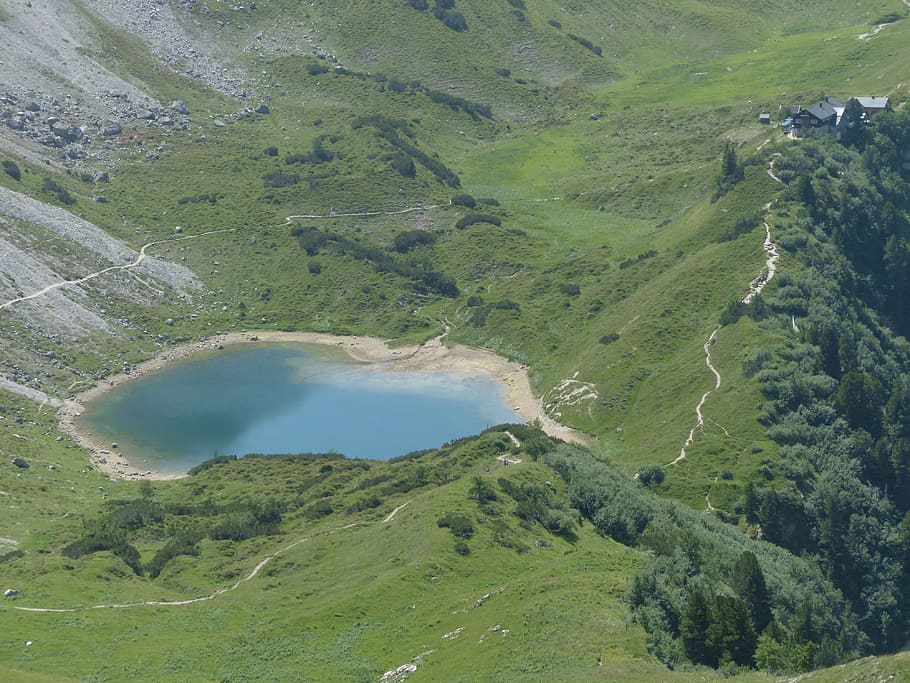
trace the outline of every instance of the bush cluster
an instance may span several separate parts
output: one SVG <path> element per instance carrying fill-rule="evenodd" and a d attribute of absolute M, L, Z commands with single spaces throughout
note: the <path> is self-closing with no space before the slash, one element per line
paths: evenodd
<path fill-rule="evenodd" d="M 18 165 L 14 161 L 8 160 L 3 160 L 2 165 L 4 172 L 18 182 L 21 178 L 21 173 Z"/>
<path fill-rule="evenodd" d="M 568 32 L 567 37 L 583 46 L 598 56 L 602 56 L 602 48 L 593 44 L 590 40 L 576 35 Z"/>
<path fill-rule="evenodd" d="M 626 269 L 643 261 L 654 257 L 658 255 L 657 251 L 652 249 L 642 253 L 632 258 L 627 259 L 620 263 L 619 268 L 622 269 Z"/>
<path fill-rule="evenodd" d="M 463 229 L 479 223 L 487 223 L 498 227 L 502 225 L 502 220 L 496 216 L 488 214 L 470 214 L 458 220 L 455 227 L 458 229 Z"/>
<path fill-rule="evenodd" d="M 55 196 L 58 201 L 62 204 L 69 206 L 76 203 L 76 199 L 71 195 L 67 189 L 49 177 L 44 177 L 41 188 L 42 190 Z"/>
<path fill-rule="evenodd" d="M 428 291 L 447 297 L 458 296 L 459 290 L 454 279 L 438 271 L 431 270 L 416 262 L 398 260 L 386 251 L 378 247 L 372 247 L 340 235 L 329 233 L 312 226 L 297 226 L 290 232 L 309 256 L 315 256 L 323 249 L 331 247 L 338 253 L 350 255 L 354 258 L 371 262 L 378 272 L 389 272 L 418 282 Z"/>
<path fill-rule="evenodd" d="M 389 119 L 381 115 L 373 115 L 365 117 L 358 117 L 351 123 L 354 130 L 366 127 L 376 128 L 377 136 L 389 143 L 395 149 L 395 153 L 388 158 L 393 168 L 403 175 L 413 177 L 416 170 L 413 166 L 415 161 L 423 166 L 435 176 L 438 181 L 456 189 L 460 184 L 460 180 L 457 175 L 438 159 L 429 156 L 407 140 L 415 136 L 406 122 Z"/>

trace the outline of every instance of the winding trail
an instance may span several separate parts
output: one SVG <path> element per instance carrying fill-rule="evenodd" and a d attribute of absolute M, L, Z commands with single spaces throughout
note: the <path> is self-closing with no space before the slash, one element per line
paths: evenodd
<path fill-rule="evenodd" d="M 188 240 L 210 235 L 236 231 L 235 227 L 209 231 L 197 234 L 149 242 L 142 246 L 135 260 L 125 265 L 110 266 L 77 279 L 63 281 L 49 285 L 31 294 L 11 300 L 0 305 L 0 311 L 16 304 L 40 297 L 52 291 L 68 286 L 81 284 L 113 271 L 126 271 L 140 266 L 147 256 L 147 249 L 156 245 Z"/>
<path fill-rule="evenodd" d="M 392 521 L 395 517 L 398 512 L 409 504 L 411 500 L 408 500 L 401 504 L 390 512 L 382 521 L 382 523 L 387 523 Z"/>
<path fill-rule="evenodd" d="M 52 284 L 31 294 L 13 299 L 4 303 L 0 304 L 0 311 L 19 303 L 40 297 L 50 292 L 67 286 L 78 285 L 99 277 L 110 272 L 131 270 L 140 266 L 147 256 L 147 250 L 154 246 L 188 240 L 216 234 L 236 231 L 236 228 L 226 228 L 190 235 L 149 242 L 142 246 L 135 260 L 125 265 L 110 266 L 73 280 L 67 280 Z M 414 212 L 442 208 L 442 204 L 411 207 L 403 209 L 391 211 L 353 212 L 348 213 L 310 214 L 291 215 L 286 217 L 287 224 L 296 219 L 323 219 L 339 217 L 367 217 L 385 215 L 400 215 Z"/>
<path fill-rule="evenodd" d="M 400 215 L 420 211 L 442 208 L 443 204 L 409 207 L 404 209 L 391 211 L 375 211 L 361 212 L 339 213 L 333 212 L 329 214 L 308 214 L 290 215 L 286 217 L 286 225 L 296 219 L 324 219 L 344 217 L 366 217 L 385 216 Z"/>
<path fill-rule="evenodd" d="M 711 488 L 709 487 L 706 492 L 705 496 L 706 506 L 707 504 L 706 512 L 714 512 L 718 509 L 711 504 L 710 498 Z M 716 475 L 714 478 L 714 484 L 716 484 L 718 478 Z"/>
<path fill-rule="evenodd" d="M 311 537 L 305 537 L 297 540 L 267 556 L 259 562 L 255 566 L 249 574 L 228 587 L 218 589 L 209 595 L 191 599 L 170 601 L 154 600 L 117 604 L 107 604 L 66 608 L 42 608 L 10 605 L 6 608 L 20 611 L 34 613 L 71 613 L 89 610 L 118 609 L 127 609 L 146 606 L 183 606 L 210 601 L 222 595 L 235 590 L 243 584 L 256 577 L 267 564 L 277 557 L 314 538 L 329 535 L 357 526 L 361 526 L 365 523 L 356 522 L 344 526 L 329 530 Z M 397 513 L 397 508 L 392 514 Z"/>
<path fill-rule="evenodd" d="M 706 358 L 706 365 L 715 377 L 715 387 L 705 392 L 701 397 L 695 408 L 696 418 L 695 424 L 690 431 L 677 457 L 667 464 L 668 467 L 678 464 L 686 458 L 686 449 L 694 443 L 695 433 L 704 429 L 704 420 L 702 409 L 710 394 L 721 387 L 721 376 L 718 370 L 712 364 L 710 348 L 715 342 L 721 326 L 717 325 L 703 346 Z M 754 299 L 772 279 L 776 271 L 777 262 L 780 258 L 776 243 L 773 241 L 769 223 L 764 221 L 766 236 L 763 242 L 763 248 L 766 253 L 766 261 L 763 270 L 751 282 L 747 293 L 741 300 L 743 304 L 750 304 Z M 767 169 L 767 174 L 777 182 L 782 184 L 781 179 L 774 174 L 773 165 L 778 154 L 774 154 L 770 160 Z M 774 202 L 769 202 L 762 207 L 765 212 L 769 211 Z M 799 331 L 794 318 L 792 322 L 794 331 Z M 718 423 L 726 436 L 730 436 L 729 432 Z M 709 510 L 714 510 L 706 496 Z M 903 1 L 910 7 L 910 0 Z"/>
<path fill-rule="evenodd" d="M 780 155 L 779 153 L 775 153 L 770 160 L 766 171 L 769 176 L 779 184 L 784 184 L 782 180 L 774 173 L 774 162 Z M 770 208 L 771 202 L 765 205 L 765 209 Z"/>
<path fill-rule="evenodd" d="M 770 226 L 766 220 L 763 224 L 766 232 L 766 237 L 763 243 L 763 248 L 767 255 L 765 267 L 762 271 L 750 284 L 749 291 L 742 300 L 742 303 L 747 304 L 751 303 L 755 296 L 759 295 L 767 284 L 773 277 L 776 271 L 776 264 L 780 257 L 777 247 L 772 238 Z"/>
<path fill-rule="evenodd" d="M 695 408 L 696 418 L 696 422 L 690 431 L 684 444 L 681 448 L 679 454 L 674 460 L 667 464 L 667 466 L 672 466 L 677 464 L 686 458 L 686 450 L 694 441 L 695 432 L 703 429 L 704 423 L 704 417 L 702 413 L 702 409 L 707 399 L 713 391 L 719 389 L 721 385 L 721 375 L 711 362 L 710 346 L 714 344 L 720 326 L 717 326 L 703 346 L 706 356 L 706 364 L 710 371 L 715 375 L 716 381 L 714 389 L 709 390 L 704 393 Z"/>

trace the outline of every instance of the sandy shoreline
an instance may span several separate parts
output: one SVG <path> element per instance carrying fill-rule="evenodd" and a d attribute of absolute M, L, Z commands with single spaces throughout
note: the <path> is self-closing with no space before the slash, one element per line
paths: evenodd
<path fill-rule="evenodd" d="M 86 404 L 122 383 L 155 371 L 170 363 L 202 351 L 219 349 L 230 345 L 263 342 L 295 342 L 327 345 L 344 350 L 350 357 L 362 362 L 383 362 L 385 371 L 430 371 L 485 372 L 493 375 L 505 385 L 507 404 L 525 421 L 539 420 L 545 433 L 566 441 L 589 443 L 587 436 L 549 419 L 531 388 L 525 367 L 488 351 L 459 345 L 446 346 L 440 336 L 420 345 L 390 349 L 382 339 L 362 336 L 337 336 L 319 333 L 295 332 L 254 331 L 222 334 L 163 351 L 157 356 L 134 367 L 129 374 L 119 374 L 101 381 L 94 387 L 66 400 L 58 412 L 60 430 L 91 452 L 91 464 L 113 478 L 130 479 L 174 479 L 185 475 L 156 472 L 143 468 L 111 444 L 102 444 L 80 429 L 75 420 L 85 409 Z"/>

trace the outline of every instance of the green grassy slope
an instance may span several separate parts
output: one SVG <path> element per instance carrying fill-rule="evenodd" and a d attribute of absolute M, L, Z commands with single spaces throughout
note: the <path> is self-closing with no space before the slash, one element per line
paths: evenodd
<path fill-rule="evenodd" d="M 219 4 L 190 18 L 206 27 L 222 20 L 224 45 L 245 46 L 259 30 L 280 34 L 276 21 L 329 50 L 352 72 L 382 74 L 491 106 L 492 119 L 454 109 L 411 86 L 398 93 L 384 80 L 308 69 L 328 63 L 311 57 L 238 55 L 270 98 L 270 114 L 231 117 L 238 106 L 204 87 L 173 79 L 136 40 L 99 22 L 98 57 L 165 100 L 180 98 L 190 103 L 194 122 L 189 131 L 144 129 L 122 135 L 105 205 L 90 200 L 94 189 L 73 175 L 59 178 L 77 198 L 76 210 L 136 248 L 151 240 L 227 228 L 230 232 L 157 247 L 154 252 L 189 265 L 209 289 L 168 327 L 162 310 L 133 311 L 148 332 L 133 346 L 78 354 L 72 366 L 94 372 L 118 352 L 131 361 L 152 351 L 151 336 L 174 344 L 218 330 L 269 328 L 365 333 L 396 339 L 425 340 L 451 322 L 451 340 L 485 347 L 527 363 L 533 384 L 560 419 L 597 437 L 595 450 L 628 470 L 673 461 L 694 424 L 697 399 L 714 385 L 702 348 L 728 301 L 742 296 L 764 261 L 761 226 L 727 240 L 738 219 L 750 218 L 779 193 L 760 154 L 737 191 L 711 204 L 722 141 L 733 139 L 743 160 L 778 134 L 756 123 L 757 113 L 831 94 L 893 94 L 900 99 L 910 21 L 898 21 L 867 42 L 855 37 L 900 3 L 695 2 L 618 4 L 534 2 L 518 17 L 509 3 L 458 0 L 469 29 L 459 34 L 405 3 L 273 1 L 241 14 Z M 471 475 L 500 476 L 493 441 L 424 458 L 421 465 L 448 478 L 437 489 L 382 493 L 372 509 L 370 476 L 410 477 L 414 463 L 340 470 L 303 491 L 323 466 L 249 460 L 154 488 L 160 502 L 281 496 L 293 505 L 277 537 L 201 543 L 199 557 L 179 557 L 154 581 L 140 579 L 108 552 L 70 561 L 58 551 L 81 534 L 83 518 L 98 515 L 105 498 L 136 498 L 137 484 L 108 481 L 86 467 L 86 453 L 57 437 L 53 415 L 3 393 L 6 419 L 0 434 L 1 535 L 19 543 L 0 547 L 0 569 L 8 586 L 24 589 L 20 600 L 0 605 L 0 676 L 16 680 L 286 680 L 297 675 L 334 680 L 370 680 L 423 654 L 418 670 L 430 680 L 704 680 L 715 672 L 669 673 L 646 651 L 644 632 L 632 619 L 624 598 L 646 555 L 604 539 L 583 525 L 572 542 L 521 522 L 501 504 L 498 516 L 481 513 L 468 496 Z M 724 382 L 705 403 L 706 425 L 659 490 L 696 508 L 735 513 L 748 479 L 778 456 L 756 416 L 760 396 L 756 380 L 743 375 L 742 362 L 775 339 L 745 318 L 721 330 L 710 352 Z M 299 213 L 325 217 L 296 220 L 455 278 L 460 294 L 447 298 L 332 246 L 308 256 L 284 219 Z M 446 186 L 422 163 L 406 178 L 388 166 L 392 145 L 355 119 L 373 114 L 408 123 L 411 145 L 458 174 L 461 188 Z M 205 596 L 248 575 L 259 561 L 280 551 L 261 573 L 235 590 L 200 604 L 87 610 L 84 606 Z M 906 657 L 895 656 L 813 675 L 820 681 L 907 671 Z M 453 552 L 454 538 L 435 521 L 455 508 L 478 522 L 468 557 Z M 458 229 L 455 222 L 472 211 L 448 203 L 460 191 L 498 202 L 476 207 L 503 222 Z M 395 234 L 414 229 L 432 230 L 438 241 L 402 256 L 391 249 Z M 508 477 L 537 482 L 557 480 L 542 464 L 526 463 L 508 470 Z M 38 195 L 43 171 L 19 161 L 28 171 L 20 185 L 0 173 L 0 183 Z M 572 404 L 560 387 L 573 378 L 593 386 L 597 396 Z M 317 139 L 335 156 L 323 163 L 288 163 L 287 155 L 309 153 Z M 137 539 L 143 561 L 149 560 L 166 536 L 164 525 Z M 20 613 L 9 606 L 80 607 L 64 614 Z M 264 187 L 265 176 L 277 172 L 299 176 L 290 187 Z M 332 498 L 336 511 L 324 520 L 310 516 L 320 497 Z M 348 217 L 336 214 L 398 210 L 433 206 L 405 214 Z M 602 48 L 602 58 L 567 36 L 571 32 Z M 33 463 L 21 472 L 8 463 L 15 454 Z M 147 161 L 145 151 L 163 144 L 160 161 Z M 61 392 L 69 383 L 64 375 L 47 380 Z M 381 520 L 407 501 L 391 522 Z"/>

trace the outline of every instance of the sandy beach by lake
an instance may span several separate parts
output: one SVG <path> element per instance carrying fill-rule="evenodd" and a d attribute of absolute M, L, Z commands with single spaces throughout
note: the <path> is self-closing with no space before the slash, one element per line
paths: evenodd
<path fill-rule="evenodd" d="M 443 335 L 420 345 L 390 348 L 383 339 L 360 336 L 336 336 L 323 333 L 255 331 L 222 334 L 166 350 L 157 356 L 132 368 L 129 374 L 121 374 L 107 378 L 92 388 L 66 400 L 58 413 L 60 430 L 91 452 L 92 465 L 114 478 L 131 479 L 173 479 L 184 475 L 162 473 L 147 469 L 111 443 L 102 444 L 80 428 L 77 419 L 88 403 L 122 383 L 155 371 L 170 363 L 203 351 L 217 350 L 231 345 L 264 342 L 290 342 L 329 345 L 343 350 L 353 359 L 366 363 L 383 363 L 383 371 L 413 371 L 487 372 L 505 384 L 507 404 L 525 421 L 537 420 L 546 433 L 562 440 L 585 444 L 589 442 L 588 436 L 549 419 L 531 388 L 526 367 L 485 350 L 459 345 L 447 346 Z"/>

